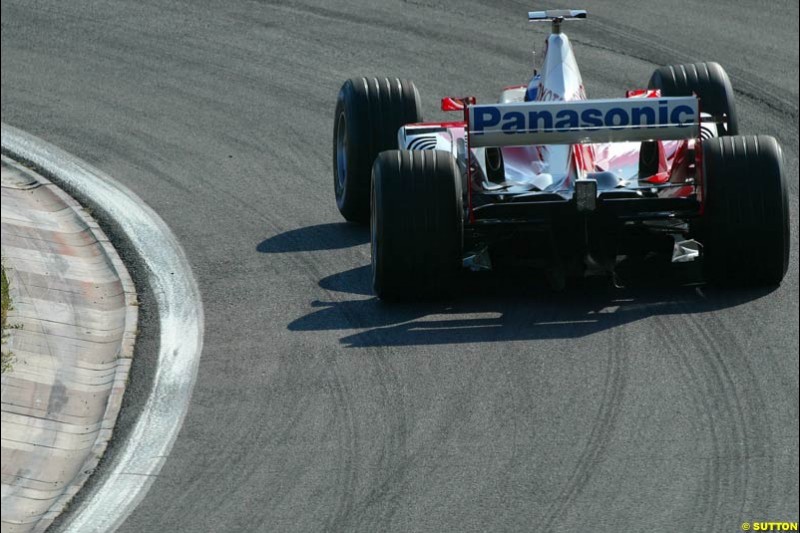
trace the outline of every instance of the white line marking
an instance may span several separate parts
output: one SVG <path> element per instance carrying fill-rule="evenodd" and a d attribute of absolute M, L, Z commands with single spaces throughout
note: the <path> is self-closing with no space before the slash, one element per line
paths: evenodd
<path fill-rule="evenodd" d="M 183 249 L 164 221 L 135 194 L 119 182 L 75 157 L 44 141 L 6 124 L 2 124 L 2 147 L 22 158 L 31 161 L 98 204 L 116 221 L 149 269 L 148 279 L 157 303 L 160 323 L 160 344 L 157 368 L 152 389 L 140 416 L 114 462 L 106 467 L 111 469 L 107 480 L 95 490 L 71 516 L 62 530 L 76 533 L 116 530 L 142 500 L 160 471 L 173 445 L 187 412 L 202 350 L 204 321 L 200 292 Z"/>

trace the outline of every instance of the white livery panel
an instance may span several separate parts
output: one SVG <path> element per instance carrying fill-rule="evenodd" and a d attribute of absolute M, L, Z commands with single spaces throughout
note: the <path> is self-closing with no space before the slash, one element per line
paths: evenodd
<path fill-rule="evenodd" d="M 477 105 L 469 106 L 469 142 L 471 147 L 492 146 L 515 146 L 553 144 L 566 144 L 685 139 L 698 137 L 700 125 L 699 103 L 697 97 L 665 97 L 663 98 L 586 100 L 562 102 L 535 102 Z"/>

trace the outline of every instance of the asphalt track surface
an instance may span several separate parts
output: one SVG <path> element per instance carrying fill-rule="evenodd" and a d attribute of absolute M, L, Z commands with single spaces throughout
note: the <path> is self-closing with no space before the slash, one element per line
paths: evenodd
<path fill-rule="evenodd" d="M 537 6 L 522 2 L 231 2 L 2 1 L 2 120 L 59 146 L 127 184 L 165 219 L 185 247 L 201 288 L 207 321 L 204 351 L 190 410 L 172 453 L 151 490 L 120 531 L 735 531 L 747 520 L 798 520 L 798 6 L 796 2 L 640 2 L 631 0 Z M 567 25 L 590 97 L 620 96 L 626 88 L 643 86 L 656 65 L 697 60 L 719 60 L 734 79 L 742 132 L 776 135 L 784 147 L 792 210 L 792 260 L 788 277 L 778 290 L 699 290 L 645 282 L 623 290 L 581 286 L 556 295 L 527 277 L 465 281 L 464 295 L 448 302 L 386 306 L 369 296 L 367 230 L 341 222 L 332 198 L 331 133 L 336 92 L 343 79 L 358 75 L 395 75 L 414 79 L 423 97 L 426 118 L 442 117 L 436 108 L 440 95 L 476 94 L 483 102 L 497 97 L 500 87 L 525 81 L 533 43 L 540 47 L 547 28 L 527 26 L 524 11 L 534 7 L 588 7 L 592 19 Z M 151 370 L 146 353 L 140 357 L 118 434 L 123 438 Z M 142 346 L 153 344 L 152 311 L 143 310 Z"/>

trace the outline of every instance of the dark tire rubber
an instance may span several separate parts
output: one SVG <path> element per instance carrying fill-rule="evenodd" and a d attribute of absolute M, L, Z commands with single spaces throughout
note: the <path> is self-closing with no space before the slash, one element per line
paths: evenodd
<path fill-rule="evenodd" d="M 376 295 L 383 300 L 415 299 L 440 295 L 447 290 L 462 266 L 463 226 L 463 203 L 461 177 L 455 158 L 447 152 L 431 150 L 393 150 L 380 153 L 374 164 L 373 172 L 371 230 L 373 287 Z"/>
<path fill-rule="evenodd" d="M 353 78 L 344 83 L 338 94 L 334 120 L 333 147 L 333 170 L 334 190 L 338 208 L 344 218 L 350 221 L 366 223 L 369 219 L 371 173 L 373 162 L 381 151 L 397 148 L 397 132 L 402 125 L 422 121 L 419 93 L 411 81 L 394 78 Z"/>
<path fill-rule="evenodd" d="M 705 200 L 705 210 L 699 221 L 704 248 L 704 274 L 708 282 L 728 286 L 774 286 L 780 283 L 787 271 L 790 253 L 790 230 L 787 186 L 783 173 L 783 160 L 781 148 L 772 136 L 734 136 L 703 140 L 703 177 Z"/>
<path fill-rule="evenodd" d="M 727 136 L 738 135 L 739 129 L 734 94 L 730 80 L 726 72 L 718 63 L 712 62 L 666 66 L 656 69 L 652 75 L 648 85 L 649 89 L 660 89 L 663 96 L 690 96 L 696 93 L 700 99 L 700 107 L 702 112 L 710 114 L 720 121 L 726 117 L 727 127 L 720 131 L 720 136 Z"/>
<path fill-rule="evenodd" d="M 690 96 L 696 93 L 700 99 L 701 112 L 710 114 L 718 121 L 727 121 L 727 127 L 718 129 L 718 136 L 739 135 L 738 120 L 733 89 L 728 75 L 718 63 L 712 62 L 677 65 L 660 67 L 653 72 L 648 84 L 648 89 L 660 89 L 663 96 Z M 658 152 L 657 143 L 651 141 L 643 142 L 640 154 L 640 178 L 655 174 L 658 170 Z"/>

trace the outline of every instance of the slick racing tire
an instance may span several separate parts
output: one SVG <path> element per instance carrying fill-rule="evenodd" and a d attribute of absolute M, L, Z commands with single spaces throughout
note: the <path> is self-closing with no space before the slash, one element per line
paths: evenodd
<path fill-rule="evenodd" d="M 463 237 L 463 206 L 461 176 L 455 159 L 449 152 L 430 150 L 393 150 L 380 153 L 374 164 L 371 197 L 371 247 L 373 288 L 376 295 L 383 300 L 413 299 L 443 294 L 461 268 Z"/>
<path fill-rule="evenodd" d="M 373 163 L 381 151 L 397 148 L 397 129 L 406 124 L 422 121 L 419 93 L 412 82 L 395 78 L 354 78 L 345 82 L 339 92 L 335 111 L 333 139 L 333 176 L 335 197 L 339 211 L 346 220 L 366 223 L 369 219 L 371 173 Z"/>
<path fill-rule="evenodd" d="M 723 68 L 716 62 L 662 66 L 653 72 L 648 84 L 648 89 L 660 89 L 662 96 L 691 96 L 695 93 L 700 99 L 700 110 L 713 116 L 718 123 L 717 136 L 738 135 L 739 129 L 734 94 L 729 77 Z M 656 141 L 643 142 L 640 154 L 640 177 L 650 176 L 658 172 L 658 150 Z"/>
<path fill-rule="evenodd" d="M 774 286 L 780 283 L 787 271 L 790 253 L 790 230 L 787 186 L 783 172 L 783 160 L 781 148 L 776 140 L 769 136 L 732 136 L 709 139 L 702 142 L 703 174 L 705 209 L 699 221 L 703 242 L 703 267 L 706 279 L 710 283 L 729 286 Z"/>
<path fill-rule="evenodd" d="M 717 121 L 727 123 L 720 126 L 719 136 L 727 136 L 738 135 L 739 129 L 734 94 L 729 77 L 725 71 L 718 63 L 712 62 L 667 66 L 658 68 L 652 75 L 647 88 L 654 89 L 660 89 L 663 96 L 691 96 L 695 93 L 700 99 L 700 107 L 702 112 L 712 115 Z"/>

